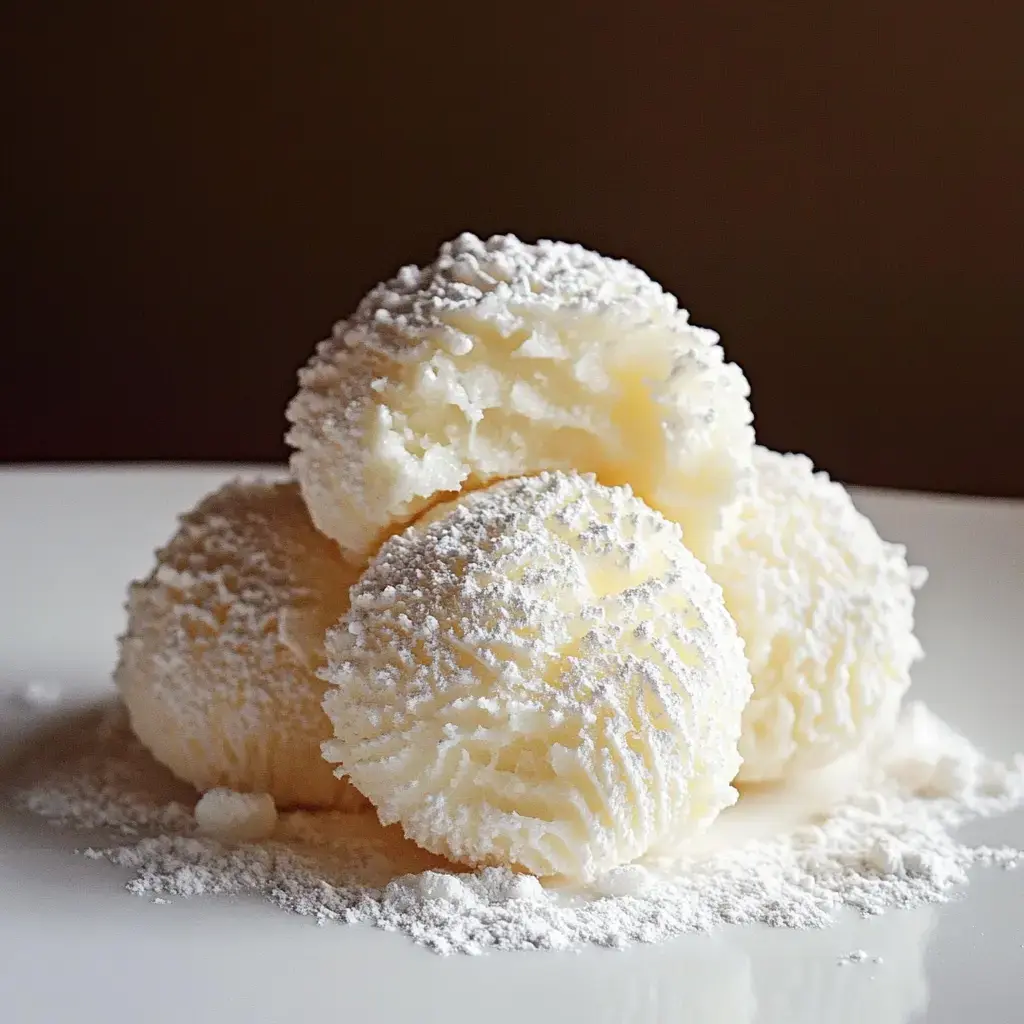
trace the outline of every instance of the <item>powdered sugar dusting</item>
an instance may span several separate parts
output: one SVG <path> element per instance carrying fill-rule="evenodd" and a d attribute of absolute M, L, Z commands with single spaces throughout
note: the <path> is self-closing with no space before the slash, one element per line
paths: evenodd
<path fill-rule="evenodd" d="M 564 949 L 587 943 L 616 948 L 746 921 L 797 928 L 826 926 L 844 906 L 867 915 L 951 899 L 975 866 L 1015 867 L 1023 851 L 970 845 L 954 839 L 953 830 L 973 819 L 1007 812 L 1024 804 L 1024 757 L 1005 764 L 988 759 L 919 705 L 913 705 L 874 778 L 828 813 L 784 835 L 750 841 L 699 859 L 631 865 L 580 891 L 541 885 L 536 879 L 495 868 L 465 873 L 420 850 L 367 815 L 293 813 L 282 816 L 272 841 L 231 847 L 197 835 L 189 808 L 179 803 L 160 804 L 159 786 L 145 791 L 145 756 L 119 719 L 110 719 L 95 749 L 56 772 L 38 764 L 15 796 L 22 806 L 72 828 L 93 828 L 104 823 L 129 834 L 148 829 L 153 834 L 111 847 L 92 846 L 90 853 L 131 870 L 130 890 L 148 898 L 229 893 L 259 894 L 276 906 L 327 923 L 367 924 L 401 933 L 439 953 L 475 953 L 491 950 Z"/>
<path fill-rule="evenodd" d="M 454 354 L 463 355 L 473 346 L 471 337 L 457 328 L 458 314 L 468 311 L 501 329 L 512 327 L 525 308 L 572 309 L 585 313 L 599 313 L 614 308 L 617 317 L 643 320 L 655 315 L 670 315 L 677 310 L 676 299 L 641 270 L 627 261 L 610 258 L 576 244 L 544 239 L 529 245 L 513 235 L 495 235 L 485 240 L 468 232 L 442 245 L 434 262 L 424 267 L 405 265 L 393 278 L 376 286 L 365 296 L 345 326 L 346 342 L 405 346 L 420 335 L 442 332 Z"/>

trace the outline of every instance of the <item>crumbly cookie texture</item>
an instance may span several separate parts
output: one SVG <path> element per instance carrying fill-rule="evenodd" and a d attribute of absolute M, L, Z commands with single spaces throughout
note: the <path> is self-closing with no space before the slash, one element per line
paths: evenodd
<path fill-rule="evenodd" d="M 584 879 L 649 852 L 675 847 L 734 801 L 740 721 L 752 688 L 742 645 L 719 588 L 683 543 L 680 529 L 622 487 L 609 488 L 582 474 L 545 473 L 495 484 L 431 510 L 420 522 L 387 541 L 353 589 L 351 609 L 327 636 L 328 678 L 333 685 L 323 703 L 336 733 L 323 752 L 375 805 L 383 824 L 400 823 L 406 835 L 428 850 L 471 865 L 501 865 Z"/>
<path fill-rule="evenodd" d="M 326 685 L 316 675 L 323 663 L 323 632 L 348 609 L 348 589 L 359 573 L 343 559 L 336 545 L 314 529 L 295 483 L 234 482 L 213 493 L 182 518 L 177 533 L 157 555 L 156 566 L 147 578 L 130 586 L 127 624 L 115 677 L 137 735 L 158 760 L 202 792 L 220 786 L 243 792 L 269 794 L 279 806 L 355 808 L 366 803 L 348 784 L 335 778 L 320 754 L 320 744 L 331 732 L 320 706 Z"/>
<path fill-rule="evenodd" d="M 717 541 L 723 513 L 741 489 L 749 470 L 753 440 L 747 382 L 738 366 L 725 361 L 716 333 L 692 326 L 674 298 L 636 267 L 571 244 L 549 241 L 527 244 L 508 234 L 483 240 L 467 233 L 443 245 L 435 262 L 425 267 L 408 266 L 366 295 L 352 317 L 337 324 L 299 376 L 300 388 L 288 411 L 293 468 L 316 524 L 357 561 L 370 557 L 382 540 L 436 502 L 501 479 L 550 470 L 590 472 L 606 485 L 629 484 L 639 497 L 683 527 L 689 548 L 705 558 Z"/>
<path fill-rule="evenodd" d="M 815 470 L 806 456 L 755 448 L 753 492 L 742 504 L 736 532 L 708 568 L 723 590 L 746 646 L 755 693 L 745 713 L 740 749 L 743 759 L 739 782 L 774 781 L 794 772 L 820 767 L 855 749 L 892 727 L 910 680 L 910 667 L 923 653 L 913 631 L 914 591 L 926 581 L 926 570 L 908 565 L 904 546 L 884 542 L 841 485 Z"/>

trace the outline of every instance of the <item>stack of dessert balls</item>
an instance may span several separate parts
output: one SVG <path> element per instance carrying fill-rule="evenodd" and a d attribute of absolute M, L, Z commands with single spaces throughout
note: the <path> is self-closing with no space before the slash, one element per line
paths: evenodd
<path fill-rule="evenodd" d="M 465 866 L 492 865 L 583 880 L 641 857 L 680 851 L 750 784 L 782 781 L 868 747 L 891 729 L 920 649 L 913 632 L 914 592 L 925 576 L 854 507 L 848 492 L 799 455 L 776 453 L 755 444 L 747 381 L 712 331 L 693 326 L 672 295 L 634 266 L 567 243 L 464 235 L 443 245 L 431 266 L 406 266 L 369 293 L 300 371 L 298 392 L 288 408 L 291 480 L 231 482 L 187 512 L 147 579 L 132 585 L 116 680 L 137 736 L 162 763 L 201 792 L 211 816 L 236 822 L 245 838 L 272 827 L 275 807 L 375 813 L 424 848 Z"/>

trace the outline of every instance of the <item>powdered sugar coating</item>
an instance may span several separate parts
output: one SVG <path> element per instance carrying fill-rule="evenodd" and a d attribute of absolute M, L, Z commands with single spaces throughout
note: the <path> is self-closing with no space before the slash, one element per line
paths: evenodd
<path fill-rule="evenodd" d="M 829 763 L 892 725 L 910 681 L 910 667 L 923 653 L 913 631 L 914 590 L 927 578 L 924 569 L 908 567 L 904 546 L 883 542 L 871 522 L 856 509 L 846 489 L 820 472 L 802 455 L 782 454 L 759 447 L 755 449 L 753 495 L 741 506 L 736 533 L 709 570 L 721 586 L 745 644 L 755 691 L 744 717 L 741 781 L 764 781 Z"/>
<path fill-rule="evenodd" d="M 314 529 L 295 483 L 233 482 L 210 494 L 182 518 L 178 532 L 157 555 L 157 564 L 148 578 L 131 586 L 128 601 L 128 625 L 114 678 L 130 713 L 133 729 L 158 760 L 201 791 L 221 786 L 245 792 L 269 793 L 280 806 L 357 806 L 364 802 L 345 782 L 337 780 L 320 756 L 319 744 L 331 732 L 319 706 L 325 687 L 316 674 L 323 662 L 323 632 L 348 608 L 348 588 L 359 573 L 343 560 L 336 546 Z"/>
<path fill-rule="evenodd" d="M 717 586 L 682 543 L 680 530 L 623 488 L 605 488 L 586 475 L 547 473 L 498 483 L 433 510 L 419 523 L 386 542 L 352 591 L 352 608 L 327 638 L 331 690 L 323 702 L 337 736 L 323 750 L 376 806 L 383 824 L 400 822 L 407 836 L 428 850 L 473 865 L 512 865 L 539 874 L 586 878 L 652 851 L 674 847 L 733 802 L 740 718 L 751 688 L 742 646 Z"/>
<path fill-rule="evenodd" d="M 467 233 L 443 245 L 435 262 L 423 268 L 408 266 L 369 293 L 350 319 L 338 323 L 299 376 L 300 390 L 288 409 L 293 466 L 316 524 L 357 558 L 369 557 L 383 538 L 438 500 L 500 479 L 549 470 L 593 472 L 605 485 L 629 484 L 639 497 L 685 527 L 688 546 L 700 555 L 710 548 L 720 524 L 721 510 L 732 502 L 748 471 L 753 441 L 747 383 L 739 367 L 726 363 L 716 333 L 692 326 L 673 297 L 633 265 L 563 242 L 524 243 L 509 234 L 482 240 Z"/>
<path fill-rule="evenodd" d="M 575 309 L 602 313 L 613 307 L 623 308 L 632 319 L 641 320 L 658 311 L 669 316 L 676 311 L 676 301 L 645 273 L 627 261 L 610 258 L 576 244 L 542 240 L 531 246 L 512 235 L 495 235 L 485 241 L 468 232 L 441 246 L 436 262 L 425 267 L 406 265 L 395 277 L 376 286 L 364 297 L 347 326 L 369 344 L 405 348 L 407 332 L 438 331 L 449 349 L 456 351 L 472 341 L 457 321 L 458 313 L 471 313 L 509 334 L 519 327 L 519 308 Z"/>

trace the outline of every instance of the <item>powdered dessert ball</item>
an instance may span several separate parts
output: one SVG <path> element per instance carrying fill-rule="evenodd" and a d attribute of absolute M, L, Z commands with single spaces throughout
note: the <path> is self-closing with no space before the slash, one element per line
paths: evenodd
<path fill-rule="evenodd" d="M 892 725 L 910 681 L 910 666 L 923 652 L 913 632 L 914 590 L 925 581 L 924 569 L 908 567 L 903 546 L 884 542 L 841 485 L 814 470 L 809 458 L 755 448 L 753 492 L 740 511 L 738 531 L 709 570 L 720 585 L 744 640 L 755 691 L 744 716 L 741 781 L 766 781 L 829 763 Z"/>
<path fill-rule="evenodd" d="M 585 475 L 546 473 L 496 484 L 433 510 L 420 522 L 387 541 L 352 591 L 352 608 L 326 640 L 332 688 L 323 702 L 336 734 L 323 750 L 376 806 L 382 823 L 400 822 L 407 836 L 430 851 L 473 865 L 505 865 L 584 879 L 653 850 L 672 847 L 733 802 L 740 719 L 751 688 L 741 643 L 717 585 L 681 541 L 681 530 L 623 488 L 606 488 Z"/>
<path fill-rule="evenodd" d="M 320 707 L 325 687 L 316 674 L 323 662 L 323 632 L 348 608 L 348 588 L 359 573 L 343 560 L 336 546 L 314 529 L 295 483 L 231 483 L 206 498 L 181 520 L 179 531 L 157 555 L 157 565 L 147 579 L 130 587 L 127 628 L 115 677 L 137 735 L 159 761 L 202 792 L 220 786 L 244 792 L 270 794 L 279 806 L 352 807 L 365 802 L 348 784 L 335 778 L 320 754 L 319 744 L 331 731 Z"/>
<path fill-rule="evenodd" d="M 635 266 L 562 242 L 523 243 L 513 236 L 495 236 L 485 241 L 466 233 L 443 246 L 431 266 L 405 266 L 395 278 L 371 290 L 350 318 L 339 323 L 300 375 L 300 390 L 290 406 L 292 463 L 316 525 L 357 558 L 369 557 L 383 538 L 438 500 L 497 480 L 546 470 L 590 471 L 608 486 L 628 483 L 639 497 L 684 527 L 689 548 L 705 553 L 749 466 L 753 441 L 747 383 L 739 367 L 725 362 L 716 333 L 692 326 L 674 298 Z"/>

